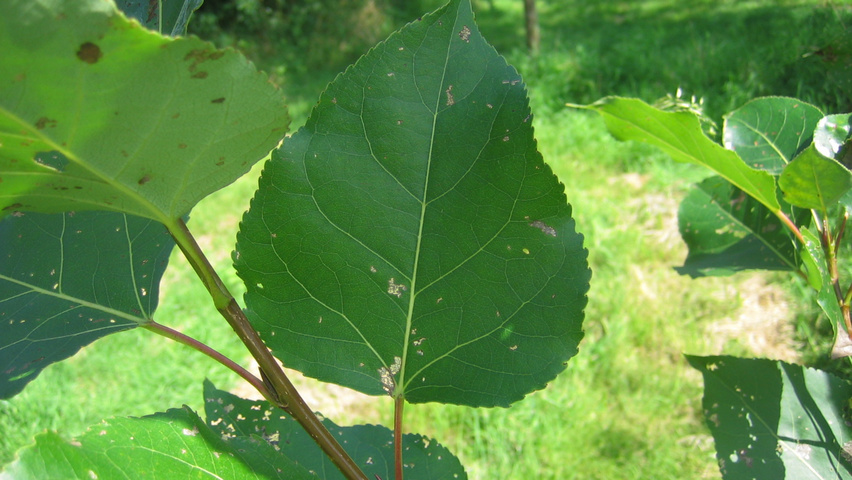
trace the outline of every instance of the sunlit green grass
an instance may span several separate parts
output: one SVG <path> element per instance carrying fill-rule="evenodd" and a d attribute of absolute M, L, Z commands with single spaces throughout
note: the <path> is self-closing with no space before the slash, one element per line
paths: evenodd
<path fill-rule="evenodd" d="M 680 264 L 687 252 L 677 236 L 674 214 L 687 187 L 706 173 L 696 167 L 676 164 L 647 146 L 615 142 L 594 115 L 561 107 L 567 101 L 583 103 L 599 92 L 639 95 L 650 101 L 683 85 L 700 95 L 714 95 L 713 104 L 719 111 L 738 99 L 791 87 L 768 79 L 737 79 L 744 71 L 702 72 L 703 68 L 721 69 L 723 52 L 748 49 L 747 39 L 731 39 L 693 67 L 695 49 L 711 47 L 698 36 L 687 38 L 686 49 L 649 56 L 641 48 L 663 48 L 656 29 L 666 25 L 676 30 L 683 21 L 699 22 L 692 9 L 684 12 L 676 1 L 601 2 L 596 9 L 568 1 L 570 8 L 557 8 L 560 2 L 540 2 L 544 31 L 561 32 L 545 42 L 540 59 L 532 60 L 511 45 L 519 41 L 519 2 L 495 1 L 491 12 L 486 1 L 477 2 L 486 35 L 519 66 L 530 87 L 540 152 L 565 186 L 566 198 L 573 205 L 578 229 L 585 235 L 593 276 L 580 353 L 551 385 L 509 409 L 475 409 L 436 405 L 412 405 L 406 409 L 407 430 L 434 437 L 459 455 L 473 479 L 521 478 L 554 479 L 718 478 L 711 441 L 700 414 L 701 377 L 689 369 L 681 354 L 750 353 L 743 344 L 710 342 L 706 328 L 735 315 L 743 300 L 738 288 L 748 276 L 694 281 L 678 276 L 671 268 Z M 107 416 L 142 415 L 185 404 L 199 410 L 202 406 L 201 380 L 208 377 L 220 388 L 233 389 L 240 385 L 236 376 L 200 354 L 141 329 L 104 338 L 67 361 L 48 368 L 15 399 L 0 402 L 0 464 L 10 461 L 14 451 L 44 429 L 56 429 L 69 438 Z M 213 308 L 206 293 L 180 255 L 174 253 L 164 280 L 156 320 L 185 332 L 236 359 L 248 360 L 245 350 Z M 230 256 L 240 215 L 247 208 L 260 171 L 260 164 L 250 174 L 202 202 L 193 212 L 189 226 L 233 293 L 240 295 L 243 289 L 231 266 Z M 290 97 L 296 126 L 302 123 L 331 73 L 317 73 L 309 79 L 282 77 L 282 88 Z M 389 403 L 383 397 L 373 404 L 358 397 L 356 404 L 333 419 L 341 423 L 390 421 Z M 764 11 L 760 1 L 743 6 L 724 4 L 742 28 L 752 17 L 748 8 Z M 636 38 L 614 42 L 623 50 L 606 53 L 603 39 L 620 29 Z M 637 74 L 668 67 L 658 83 Z M 783 48 L 787 39 L 768 37 L 764 49 Z M 805 93 L 822 87 L 803 83 L 796 87 Z M 593 54 L 601 54 L 600 65 L 588 64 Z M 630 64 L 635 72 L 618 77 Z M 575 41 L 583 37 L 595 41 L 584 45 Z M 596 19 L 584 28 L 582 19 Z M 748 67 L 760 72 L 761 63 Z"/>

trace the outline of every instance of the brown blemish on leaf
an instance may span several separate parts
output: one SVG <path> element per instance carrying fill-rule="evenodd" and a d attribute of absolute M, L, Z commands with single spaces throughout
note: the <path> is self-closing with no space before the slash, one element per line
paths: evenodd
<path fill-rule="evenodd" d="M 100 48 L 95 44 L 91 42 L 86 42 L 81 45 L 75 55 L 82 61 L 89 64 L 93 64 L 97 62 L 102 57 L 102 53 Z"/>
<path fill-rule="evenodd" d="M 215 166 L 223 166 L 225 163 L 224 157 L 220 157 L 218 162 L 216 162 Z"/>
<path fill-rule="evenodd" d="M 200 71 L 193 73 L 190 78 L 197 79 L 202 79 L 207 78 L 208 74 L 208 72 L 204 71 Z"/>
<path fill-rule="evenodd" d="M 452 95 L 453 85 L 449 85 L 446 91 L 447 99 L 446 104 L 447 106 L 451 106 L 455 104 L 453 93 Z"/>
<path fill-rule="evenodd" d="M 179 144 L 178 147 L 179 149 L 183 149 L 187 148 L 187 145 L 183 143 Z"/>
<path fill-rule="evenodd" d="M 195 49 L 188 52 L 184 59 L 186 61 L 190 61 L 192 62 L 188 70 L 193 73 L 192 78 L 207 78 L 207 72 L 196 72 L 197 66 L 203 62 L 220 59 L 225 53 L 221 51 L 217 51 L 207 48 L 209 49 Z"/>
<path fill-rule="evenodd" d="M 464 41 L 468 43 L 470 42 L 471 31 L 468 26 L 465 25 L 461 31 L 459 33 L 459 37 Z"/>
<path fill-rule="evenodd" d="M 148 175 L 144 175 L 143 177 L 138 180 L 138 184 L 141 185 L 143 185 L 147 183 L 151 180 L 151 177 Z"/>
<path fill-rule="evenodd" d="M 171 116 L 172 119 L 177 119 L 180 115 L 180 113 L 176 113 Z"/>
<path fill-rule="evenodd" d="M 41 117 L 36 121 L 35 125 L 38 130 L 42 130 L 47 127 L 56 127 L 57 121 L 53 119 L 50 119 L 46 117 Z"/>
<path fill-rule="evenodd" d="M 218 98 L 211 100 L 211 103 L 218 104 L 224 103 L 225 101 L 225 97 L 222 97 Z"/>

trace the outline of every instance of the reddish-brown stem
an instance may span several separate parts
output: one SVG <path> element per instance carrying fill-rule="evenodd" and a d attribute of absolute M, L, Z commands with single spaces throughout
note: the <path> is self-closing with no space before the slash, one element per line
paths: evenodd
<path fill-rule="evenodd" d="M 141 326 L 146 329 L 182 344 L 190 347 L 204 354 L 229 368 L 250 384 L 269 401 L 275 403 L 275 398 L 265 385 L 263 381 L 229 358 L 207 345 L 183 333 L 161 324 L 153 321 Z"/>
<path fill-rule="evenodd" d="M 244 313 L 205 256 L 183 221 L 179 219 L 166 225 L 177 244 L 209 292 L 217 309 L 230 325 L 258 363 L 268 394 L 274 399 L 273 403 L 284 410 L 294 418 L 318 444 L 323 451 L 348 480 L 367 480 L 367 478 L 341 446 L 322 424 L 305 402 L 289 380 L 278 362 L 249 322 Z"/>
<path fill-rule="evenodd" d="M 403 449 L 402 447 L 403 435 L 402 431 L 403 417 L 404 398 L 402 395 L 398 395 L 395 399 L 394 404 L 394 452 L 395 474 L 395 480 L 403 480 L 403 466 L 404 468 L 402 453 Z"/>
<path fill-rule="evenodd" d="M 774 213 L 796 237 L 803 246 L 805 244 L 805 240 L 799 229 L 785 213 L 780 210 Z"/>

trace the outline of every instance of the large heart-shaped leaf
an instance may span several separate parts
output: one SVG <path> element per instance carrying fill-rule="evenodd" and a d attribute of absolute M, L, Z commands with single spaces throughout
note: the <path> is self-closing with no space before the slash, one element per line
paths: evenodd
<path fill-rule="evenodd" d="M 764 170 L 774 175 L 780 174 L 785 165 L 810 143 L 816 126 L 822 115 L 818 108 L 796 99 L 783 97 L 765 97 L 750 101 L 738 109 L 728 114 L 725 118 L 723 130 L 723 140 L 726 148 L 736 151 L 745 162 L 755 168 Z"/>
<path fill-rule="evenodd" d="M 281 94 L 236 51 L 221 51 L 195 38 L 167 39 L 125 18 L 111 3 L 97 0 L 7 0 L 0 4 L 0 212 L 23 211 L 115 210 L 167 222 L 181 217 L 204 196 L 234 181 L 274 147 L 286 130 L 288 119 Z"/>
<path fill-rule="evenodd" d="M 705 386 L 703 404 L 706 421 L 714 437 L 721 472 L 725 480 L 754 479 L 852 479 L 852 433 L 849 400 L 852 395 L 852 384 L 824 372 L 778 361 L 729 357 L 689 357 L 688 362 L 703 374 Z"/>
<path fill-rule="evenodd" d="M 759 201 L 774 213 L 780 211 L 780 206 L 776 198 L 774 178 L 765 171 L 753 169 L 734 152 L 726 149 L 712 141 L 704 134 L 697 116 L 689 112 L 665 112 L 650 106 L 640 100 L 615 97 L 607 97 L 591 105 L 584 107 L 598 112 L 602 115 L 610 132 L 618 139 L 642 141 L 660 148 L 677 161 L 697 164 L 708 168 Z"/>
<path fill-rule="evenodd" d="M 456 1 L 391 36 L 334 81 L 323 94 L 304 128 L 284 143 L 264 169 L 259 189 L 241 225 L 235 257 L 236 268 L 247 285 L 246 301 L 251 322 L 285 364 L 309 375 L 371 394 L 389 393 L 412 402 L 437 401 L 471 405 L 506 405 L 547 384 L 577 351 L 590 274 L 584 249 L 560 183 L 537 152 L 525 89 L 517 73 L 485 42 L 474 23 L 468 0 Z"/>
<path fill-rule="evenodd" d="M 254 458 L 227 443 L 190 409 L 186 407 L 140 418 L 116 418 L 105 421 L 74 440 L 68 441 L 51 432 L 38 435 L 35 444 L 19 452 L 19 458 L 0 472 L 0 480 L 90 479 L 217 479 L 240 480 L 308 480 L 316 477 L 291 462 L 253 462 Z"/>
<path fill-rule="evenodd" d="M 166 267 L 174 242 L 162 225 L 151 220 L 112 212 L 69 212 L 64 214 L 21 214 L 5 217 L 0 223 L 0 398 L 8 398 L 19 392 L 47 366 L 75 354 L 80 348 L 101 337 L 148 322 L 157 305 L 159 281 Z"/>
<path fill-rule="evenodd" d="M 208 423 L 231 447 L 243 452 L 244 459 L 256 455 L 258 463 L 296 462 L 321 480 L 344 480 L 343 476 L 302 427 L 284 412 L 272 406 L 269 402 L 246 400 L 216 389 L 210 382 L 205 382 L 205 410 Z M 394 447 L 393 432 L 384 426 L 364 425 L 340 427 L 327 418 L 322 421 L 368 478 L 394 479 Z M 436 442 L 418 434 L 405 434 L 402 440 L 404 458 L 405 478 L 409 480 L 426 480 L 439 479 L 462 480 L 468 478 L 458 459 L 448 450 Z"/>
<path fill-rule="evenodd" d="M 676 269 L 682 274 L 688 274 L 694 277 L 708 275 L 727 275 L 745 269 L 796 270 L 799 263 L 793 239 L 784 225 L 764 206 L 719 176 L 713 176 L 696 185 L 682 202 L 678 214 L 680 233 L 690 251 L 682 267 Z M 802 218 L 793 220 L 807 223 L 809 211 L 799 210 Z"/>

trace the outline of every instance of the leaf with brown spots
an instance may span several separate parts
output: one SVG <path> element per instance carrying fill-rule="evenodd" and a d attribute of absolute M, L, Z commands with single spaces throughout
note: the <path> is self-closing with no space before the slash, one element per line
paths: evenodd
<path fill-rule="evenodd" d="M 266 156 L 286 133 L 289 121 L 282 94 L 242 56 L 233 50 L 223 51 L 195 38 L 168 38 L 138 27 L 105 1 L 54 2 L 47 0 L 11 0 L 0 2 L 0 140 L 0 176 L 5 180 L 0 195 L 0 212 L 23 210 L 51 213 L 73 210 L 113 210 L 167 222 L 181 217 L 205 196 L 227 185 L 248 171 L 253 163 Z M 54 168 L 39 160 L 47 155 L 62 159 L 63 169 Z"/>

